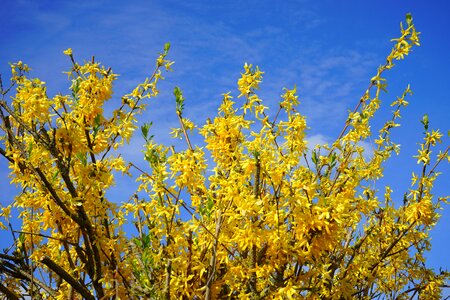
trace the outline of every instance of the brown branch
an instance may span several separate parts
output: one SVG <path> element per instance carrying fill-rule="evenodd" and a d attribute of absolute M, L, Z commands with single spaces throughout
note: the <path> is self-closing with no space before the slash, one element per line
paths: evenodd
<path fill-rule="evenodd" d="M 170 300 L 170 286 L 171 274 L 171 270 L 172 260 L 168 258 L 168 262 L 166 268 L 166 272 L 165 283 L 164 292 L 165 298 L 166 300 Z"/>
<path fill-rule="evenodd" d="M 88 257 L 88 261 L 90 259 L 93 265 L 93 272 L 89 274 L 92 278 L 94 288 L 100 298 L 104 296 L 102 284 L 98 282 L 101 278 L 101 261 L 99 249 L 98 249 L 100 245 L 97 242 L 97 237 L 95 232 L 94 232 L 92 224 L 82 204 L 77 208 L 79 223 L 77 222 L 81 227 L 86 246 L 86 250 Z M 49 149 L 53 155 L 57 158 L 56 163 L 62 178 L 72 198 L 78 200 L 78 193 L 70 177 L 68 168 L 57 155 L 56 148 L 50 147 Z"/>
<path fill-rule="evenodd" d="M 256 272 L 255 270 L 257 262 L 257 247 L 254 243 L 250 251 L 250 268 L 253 270 L 250 273 L 249 286 L 251 291 L 256 294 L 257 293 L 256 284 Z M 260 162 L 259 153 L 255 153 L 256 167 L 254 178 L 254 182 L 253 193 L 256 201 L 260 197 L 261 173 L 261 166 Z M 252 224 L 257 221 L 257 217 L 251 217 Z"/>
<path fill-rule="evenodd" d="M 222 219 L 221 211 L 219 209 L 218 214 L 218 216 L 216 222 L 215 236 L 209 268 L 208 276 L 208 280 L 206 284 L 205 298 L 206 300 L 210 300 L 211 298 L 212 292 L 211 288 L 214 281 L 216 270 L 217 250 L 219 237 L 220 229 L 221 229 Z"/>
<path fill-rule="evenodd" d="M 52 239 L 60 242 L 69 244 L 73 246 L 75 246 L 78 244 L 74 243 L 73 243 L 64 239 L 57 238 L 49 236 L 44 234 L 38 233 L 29 232 L 25 231 L 14 230 L 15 233 L 31 235 L 37 236 L 49 239 Z"/>
<path fill-rule="evenodd" d="M 367 239 L 372 233 L 372 232 L 375 228 L 375 226 L 371 226 L 366 230 L 366 234 L 353 246 L 351 247 L 353 251 L 345 267 L 345 271 L 343 272 L 342 279 L 343 279 L 346 277 L 350 266 L 353 262 L 354 258 L 355 258 L 357 253 Z"/>
<path fill-rule="evenodd" d="M 118 266 L 117 265 L 115 270 L 114 271 L 116 275 L 117 273 L 120 277 L 121 275 L 123 285 L 128 289 L 130 288 L 130 284 L 129 284 L 127 279 L 123 273 L 120 270 Z M 115 263 L 111 260 L 113 260 L 113 257 L 110 258 L 106 252 L 102 249 L 101 250 L 101 251 L 108 261 L 112 264 Z M 115 279 L 115 282 L 117 282 L 117 279 Z"/>
<path fill-rule="evenodd" d="M 0 253 L 0 259 L 3 259 L 13 261 L 14 263 L 18 263 L 22 260 L 21 259 L 15 256 L 8 255 L 6 254 Z"/>
<path fill-rule="evenodd" d="M 88 216 L 82 205 L 77 207 L 77 215 L 69 209 L 59 197 L 53 187 L 47 179 L 45 175 L 40 168 L 30 167 L 37 173 L 45 187 L 49 191 L 57 205 L 73 220 L 79 225 L 82 230 L 84 241 L 85 239 L 86 253 L 88 257 L 88 262 L 87 269 L 91 271 L 93 266 L 93 271 L 89 274 L 93 280 L 93 285 L 99 297 L 103 297 L 104 294 L 102 285 L 98 282 L 101 277 L 101 260 L 98 248 L 96 234 L 94 233 L 92 225 Z M 69 174 L 69 169 L 62 160 L 57 149 L 53 144 L 44 144 L 53 156 L 57 159 L 56 164 L 67 189 L 73 199 L 78 199 L 78 194 Z"/>
<path fill-rule="evenodd" d="M 47 142 L 43 138 L 37 131 L 30 128 L 19 118 L 16 113 L 9 108 L 5 101 L 0 101 L 0 107 L 3 107 L 7 113 L 15 119 L 23 128 L 24 129 L 38 141 L 39 141 L 44 145 L 48 146 Z M 3 111 L 2 113 L 2 119 L 4 120 L 7 118 L 3 115 Z M 12 128 L 8 128 L 8 133 L 11 133 L 10 130 Z"/>
<path fill-rule="evenodd" d="M 125 118 L 125 121 L 127 121 L 138 106 L 138 104 L 144 95 L 147 90 L 148 89 L 143 89 L 140 94 L 136 102 L 129 112 L 128 113 Z M 116 140 L 120 135 L 119 130 L 114 136 L 111 141 L 101 158 L 100 160 L 103 161 L 106 156 L 109 152 L 114 144 Z M 146 82 L 152 82 L 161 66 L 157 66 L 154 71 L 150 78 L 146 79 Z M 125 100 L 119 108 L 118 111 L 122 111 L 125 106 Z M 111 119 L 110 123 L 111 123 L 115 120 L 115 116 Z M 123 96 L 122 99 L 124 98 Z"/>
<path fill-rule="evenodd" d="M 85 134 L 91 159 L 91 161 L 94 165 L 94 169 L 97 173 L 98 169 L 96 163 L 96 158 L 93 150 L 93 146 L 94 146 L 90 138 L 89 131 L 90 130 L 85 129 Z M 109 226 L 108 221 L 107 214 L 105 211 L 105 215 L 102 219 L 103 226 L 104 226 L 107 238 L 110 239 L 111 235 Z M 116 268 L 117 262 L 116 264 L 116 259 L 114 253 L 112 253 L 111 256 L 111 265 L 110 269 L 114 272 Z M 99 194 L 100 202 L 104 203 L 104 198 L 102 193 L 100 191 Z M 84 121 L 84 125 L 86 125 L 86 121 L 84 117 L 83 123 Z M 100 266 L 97 266 L 97 270 L 98 268 Z"/>
<path fill-rule="evenodd" d="M 416 221 L 414 221 L 404 231 L 390 244 L 388 248 L 386 248 L 380 256 L 380 259 L 373 265 L 368 269 L 373 272 L 378 265 L 389 255 L 392 250 L 398 243 L 409 230 L 415 225 Z"/>
<path fill-rule="evenodd" d="M 81 227 L 82 227 L 83 221 L 73 212 L 69 209 L 58 195 L 57 193 L 51 184 L 47 179 L 45 175 L 40 168 L 36 168 L 32 169 L 38 174 L 38 176 L 43 184 L 44 188 L 45 187 L 52 197 L 54 201 L 64 212 L 67 215 L 75 222 Z"/>
<path fill-rule="evenodd" d="M 429 172 L 428 171 L 427 177 L 429 177 L 434 171 L 439 164 L 443 159 L 445 159 L 446 156 L 450 149 L 450 146 L 448 146 L 444 152 L 443 151 L 442 155 L 436 162 Z"/>
<path fill-rule="evenodd" d="M 53 271 L 57 274 L 68 283 L 80 294 L 86 299 L 95 300 L 95 298 L 86 287 L 81 284 L 74 278 L 68 273 L 48 257 L 41 258 L 41 262 L 46 265 L 49 269 Z"/>
<path fill-rule="evenodd" d="M 187 133 L 186 129 L 184 125 L 183 119 L 181 115 L 181 113 L 177 113 L 178 118 L 182 128 L 183 133 L 188 144 L 189 149 L 192 150 L 193 150 L 193 148 Z"/>
<path fill-rule="evenodd" d="M 15 85 L 15 81 L 12 81 L 9 87 L 5 90 L 3 87 L 3 82 L 1 77 L 1 73 L 0 76 L 0 93 L 2 96 L 2 100 L 3 98 Z"/>
<path fill-rule="evenodd" d="M 23 266 L 18 266 L 7 261 L 0 259 L 0 270 L 3 270 L 3 272 L 7 273 L 13 277 L 21 280 L 25 280 L 33 284 L 38 286 L 47 292 L 50 296 L 55 296 L 55 291 L 53 290 L 48 286 L 44 283 L 37 279 L 33 276 L 26 272 L 21 268 Z"/>
<path fill-rule="evenodd" d="M 70 265 L 72 269 L 75 269 L 75 265 L 69 251 L 69 243 L 67 239 L 63 239 L 62 242 Z M 56 221 L 57 227 L 59 232 L 64 236 L 63 230 L 61 225 L 59 221 Z M 79 247 L 78 244 L 73 243 L 70 243 L 71 244 L 76 248 Z M 79 252 L 83 252 L 81 251 L 77 251 L 77 253 Z M 82 258 L 79 259 L 82 260 Z"/>
<path fill-rule="evenodd" d="M 182 206 L 202 227 L 209 234 L 214 237 L 215 237 L 215 235 L 191 210 L 186 204 L 185 202 L 179 202 Z M 155 181 L 154 177 L 149 174 L 131 162 L 128 164 L 133 167 L 152 180 Z M 219 242 L 222 247 L 233 257 L 236 258 L 234 254 L 231 250 L 229 250 L 227 246 L 221 242 Z M 177 198 L 177 195 L 176 195 L 165 186 L 161 187 L 171 196 L 175 199 Z"/>
<path fill-rule="evenodd" d="M 4 149 L 0 147 L 0 154 L 7 159 L 10 163 L 14 163 L 14 161 L 11 157 L 7 155 L 5 150 Z"/>
<path fill-rule="evenodd" d="M 9 289 L 0 282 L 0 292 L 1 292 L 6 295 L 7 299 L 14 300 L 18 300 L 20 299 L 18 295 L 14 292 Z"/>

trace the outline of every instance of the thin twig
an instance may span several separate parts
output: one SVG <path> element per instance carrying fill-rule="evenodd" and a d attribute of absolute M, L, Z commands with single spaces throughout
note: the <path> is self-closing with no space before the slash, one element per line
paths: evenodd
<path fill-rule="evenodd" d="M 219 235 L 222 223 L 222 215 L 220 210 L 219 209 L 218 214 L 216 221 L 216 225 L 214 243 L 211 256 L 208 275 L 208 279 L 206 285 L 205 298 L 206 300 L 210 300 L 212 295 L 212 290 L 211 290 L 215 275 L 216 271 L 217 250 L 219 239 Z"/>

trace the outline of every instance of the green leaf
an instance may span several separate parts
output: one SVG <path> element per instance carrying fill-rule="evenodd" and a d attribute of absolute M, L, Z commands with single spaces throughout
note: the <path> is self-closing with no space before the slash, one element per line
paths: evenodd
<path fill-rule="evenodd" d="M 315 150 L 313 150 L 312 153 L 312 157 L 311 157 L 314 164 L 317 165 L 318 161 L 317 154 Z"/>
<path fill-rule="evenodd" d="M 411 13 L 407 13 L 406 16 L 406 22 L 409 28 L 413 23 L 412 22 L 413 19 Z"/>
<path fill-rule="evenodd" d="M 79 91 L 80 88 L 81 78 L 76 79 L 72 80 L 72 85 L 71 89 L 72 91 L 72 95 L 74 99 L 77 99 L 77 95 Z"/>
<path fill-rule="evenodd" d="M 166 44 L 165 42 L 164 48 L 164 52 L 166 52 L 166 54 L 169 50 L 170 48 L 170 44 L 168 41 Z"/>
<path fill-rule="evenodd" d="M 94 119 L 94 125 L 98 128 L 100 126 L 100 122 L 101 116 L 99 113 Z"/>
<path fill-rule="evenodd" d="M 147 235 L 144 235 L 142 239 L 143 245 L 143 247 L 147 248 L 151 246 L 151 242 L 150 235 L 146 234 Z"/>
<path fill-rule="evenodd" d="M 22 231 L 19 235 L 19 242 L 23 244 L 25 240 L 25 235 Z"/>
<path fill-rule="evenodd" d="M 425 114 L 422 119 L 421 122 L 424 126 L 424 128 L 427 132 L 429 125 L 429 121 L 428 116 L 429 115 Z"/>
<path fill-rule="evenodd" d="M 133 241 L 137 247 L 142 248 L 142 243 L 140 239 L 136 238 L 134 238 Z"/>
<path fill-rule="evenodd" d="M 181 115 L 182 112 L 184 108 L 184 100 L 181 89 L 179 87 L 175 87 L 173 93 L 175 97 L 176 103 L 176 110 L 177 114 Z"/>
<path fill-rule="evenodd" d="M 331 157 L 330 168 L 334 168 L 336 164 L 337 161 L 336 160 L 337 156 L 335 152 L 334 151 L 331 155 Z"/>
<path fill-rule="evenodd" d="M 204 216 L 211 217 L 211 214 L 213 210 L 214 204 L 214 200 L 210 197 L 209 196 L 207 202 L 199 206 L 198 208 L 200 215 Z"/>
<path fill-rule="evenodd" d="M 53 184 L 56 180 L 59 173 L 59 172 L 60 171 L 56 170 L 53 175 L 52 178 L 52 182 Z"/>
<path fill-rule="evenodd" d="M 148 134 L 150 127 L 151 129 L 152 123 L 152 122 L 148 123 L 144 123 L 143 127 L 142 125 L 141 127 L 141 131 L 144 138 L 147 143 L 151 138 L 152 136 L 149 137 Z"/>
<path fill-rule="evenodd" d="M 86 154 L 81 152 L 80 152 L 75 155 L 82 163 L 84 167 L 85 166 L 87 165 L 87 161 Z"/>
<path fill-rule="evenodd" d="M 214 200 L 210 197 L 208 197 L 207 208 L 209 211 L 213 208 L 214 204 Z"/>
<path fill-rule="evenodd" d="M 151 167 L 153 168 L 165 162 L 167 158 L 164 152 L 159 152 L 158 150 L 154 149 L 147 149 L 147 150 L 144 155 L 144 159 L 149 162 Z"/>
<path fill-rule="evenodd" d="M 28 155 L 32 155 L 31 154 L 33 148 L 33 144 L 31 141 L 29 144 L 28 151 Z"/>
<path fill-rule="evenodd" d="M 101 116 L 99 113 L 94 119 L 93 134 L 94 138 L 95 138 L 98 132 L 100 127 L 100 122 Z"/>

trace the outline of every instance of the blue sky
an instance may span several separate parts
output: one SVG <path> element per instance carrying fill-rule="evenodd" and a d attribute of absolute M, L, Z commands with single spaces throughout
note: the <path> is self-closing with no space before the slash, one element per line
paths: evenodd
<path fill-rule="evenodd" d="M 388 104 L 410 83 L 414 94 L 409 100 L 411 105 L 403 112 L 402 126 L 393 133 L 393 138 L 402 145 L 401 155 L 392 159 L 386 167 L 386 176 L 383 182 L 391 185 L 399 198 L 408 187 L 411 172 L 419 170 L 413 157 L 421 138 L 422 126 L 419 122 L 425 112 L 429 115 L 432 128 L 440 128 L 445 134 L 450 128 L 450 97 L 448 93 L 450 62 L 450 41 L 447 37 L 450 26 L 450 3 L 444 0 L 434 1 L 215 1 L 99 1 L 2 0 L 0 14 L 0 72 L 5 82 L 9 74 L 8 62 L 23 60 L 33 69 L 31 75 L 47 82 L 49 96 L 59 92 L 66 93 L 69 83 L 62 72 L 70 69 L 70 62 L 61 52 L 71 46 L 78 61 L 89 60 L 93 55 L 120 76 L 116 84 L 115 97 L 108 105 L 118 104 L 121 94 L 128 92 L 152 70 L 157 53 L 162 51 L 164 43 L 170 42 L 172 46 L 169 57 L 176 62 L 166 81 L 160 86 L 162 95 L 152 100 L 142 120 L 155 122 L 154 132 L 158 141 L 167 141 L 171 127 L 177 126 L 172 90 L 175 85 L 180 86 L 186 99 L 186 116 L 201 124 L 216 111 L 223 93 L 230 91 L 237 97 L 236 83 L 245 61 L 258 66 L 265 72 L 260 95 L 268 106 L 275 108 L 283 87 L 298 86 L 301 102 L 300 111 L 306 115 L 310 128 L 307 138 L 312 142 L 328 142 L 337 136 L 346 117 L 347 110 L 353 108 L 373 75 L 378 65 L 382 64 L 391 47 L 390 39 L 399 35 L 399 24 L 408 12 L 412 13 L 417 28 L 421 33 L 421 47 L 417 48 L 388 75 L 388 94 L 383 95 L 385 106 L 384 112 L 389 112 Z M 450 225 L 450 207 L 446 207 L 441 222 L 432 233 L 433 249 L 429 256 L 431 265 L 450 268 L 450 256 L 447 256 Z M 4 160 L 0 164 L 0 204 L 5 205 L 11 202 L 15 192 L 14 188 L 9 186 Z M 445 173 L 437 182 L 435 195 L 449 194 L 450 170 L 448 164 L 439 169 Z M 124 151 L 127 157 L 136 162 L 143 161 L 140 150 L 143 141 L 137 138 Z M 121 185 L 117 187 L 114 201 L 124 201 L 132 191 Z M 450 139 L 446 138 L 443 144 L 448 145 Z M 0 232 L 1 240 L 6 233 Z"/>

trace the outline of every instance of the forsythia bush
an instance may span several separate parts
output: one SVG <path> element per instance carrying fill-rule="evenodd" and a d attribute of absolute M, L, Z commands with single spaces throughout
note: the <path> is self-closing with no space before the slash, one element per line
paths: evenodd
<path fill-rule="evenodd" d="M 383 163 L 400 148 L 389 138 L 411 91 L 409 87 L 392 104 L 394 113 L 377 133 L 370 125 L 380 105 L 380 96 L 387 86 L 383 74 L 419 44 L 418 34 L 409 15 L 384 65 L 380 66 L 333 144 L 313 147 L 305 142 L 306 120 L 297 110 L 299 103 L 296 88 L 284 90 L 277 112 L 269 114 L 256 92 L 264 74 L 258 68 L 246 64 L 238 85 L 239 94 L 234 101 L 230 93 L 224 94 L 217 116 L 199 127 L 183 116 L 184 100 L 181 89 L 175 88 L 175 111 L 181 127 L 172 130 L 173 137 L 185 140 L 187 146 L 181 151 L 155 142 L 150 133 L 150 123 L 140 126 L 145 142 L 144 158 L 149 163 L 147 168 L 138 167 L 120 156 L 120 146 L 128 142 L 136 128 L 136 116 L 145 109 L 144 99 L 158 95 L 157 84 L 164 70 L 170 70 L 172 62 L 167 59 L 169 44 L 157 59 L 155 72 L 129 94 L 123 96 L 121 105 L 108 116 L 104 111 L 105 102 L 110 98 L 117 75 L 94 60 L 79 66 L 69 48 L 64 52 L 74 64 L 68 74 L 71 83 L 69 95 L 47 96 L 45 82 L 28 77 L 29 66 L 21 62 L 12 64 L 11 86 L 1 85 L 0 115 L 1 119 L 0 154 L 9 162 L 11 182 L 21 189 L 10 206 L 1 208 L 1 227 L 15 237 L 14 245 L 0 254 L 0 291 L 9 299 L 22 299 L 26 296 L 36 299 L 141 299 L 394 299 L 439 299 L 449 277 L 446 271 L 437 273 L 425 265 L 424 253 L 431 248 L 429 232 L 439 219 L 438 210 L 448 197 L 436 198 L 431 194 L 439 163 L 450 159 L 448 145 L 436 156 L 432 151 L 444 135 L 429 128 L 427 117 L 423 119 L 425 134 L 416 158 L 420 168 L 412 176 L 412 184 L 402 199 L 391 199 L 391 187 L 380 188 L 376 183 L 383 175 Z M 114 183 L 114 173 L 131 174 L 131 169 L 139 172 L 139 190 L 127 201 L 120 203 L 107 198 L 105 193 Z M 374 137 L 373 155 L 365 155 L 361 142 Z M 10 222 L 11 210 L 18 211 L 22 229 L 14 229 Z M 190 137 L 195 130 L 204 138 L 204 146 L 192 145 Z M 134 225 L 137 230 L 133 238 L 124 232 L 125 223 Z"/>

